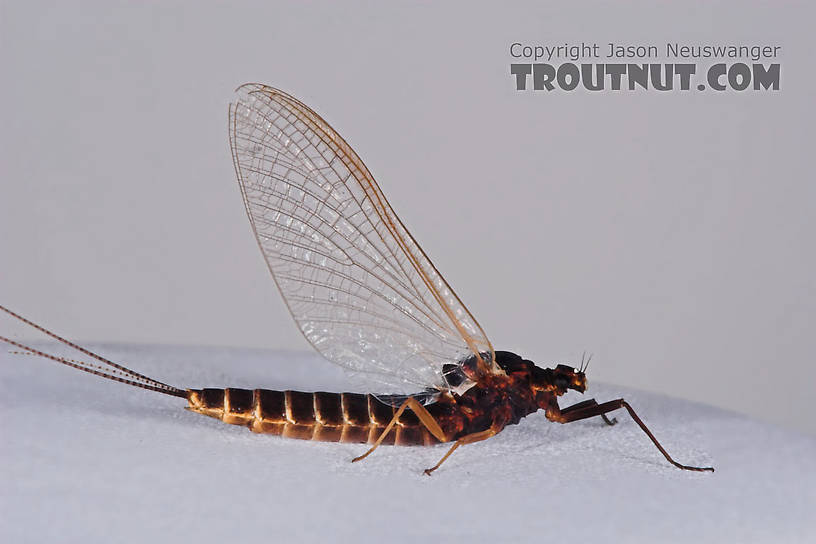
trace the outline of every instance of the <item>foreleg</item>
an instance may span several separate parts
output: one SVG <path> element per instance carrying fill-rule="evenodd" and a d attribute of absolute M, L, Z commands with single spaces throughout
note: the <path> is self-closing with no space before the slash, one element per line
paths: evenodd
<path fill-rule="evenodd" d="M 597 406 L 598 404 L 595 399 L 589 399 L 570 406 L 563 409 L 560 412 L 562 415 L 578 409 L 585 408 L 591 406 Z M 617 423 L 617 419 L 613 417 L 611 420 L 603 413 L 599 415 L 607 425 L 612 426 Z"/>
<path fill-rule="evenodd" d="M 670 456 L 628 403 L 623 398 L 599 404 L 593 399 L 560 410 L 551 408 L 547 412 L 547 417 L 553 421 L 567 423 L 602 415 L 621 408 L 625 408 L 633 419 L 640 427 L 669 462 L 680 469 L 696 471 L 714 471 L 713 467 L 696 467 L 684 465 L 677 462 Z"/>

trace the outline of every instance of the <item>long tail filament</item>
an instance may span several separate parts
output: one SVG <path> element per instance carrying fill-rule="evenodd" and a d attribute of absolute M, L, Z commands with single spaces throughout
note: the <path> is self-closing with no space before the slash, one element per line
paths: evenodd
<path fill-rule="evenodd" d="M 73 368 L 98 376 L 137 387 L 179 397 L 186 398 L 186 391 L 155 380 L 109 360 L 58 335 L 4 307 L 0 305 L 0 310 L 66 345 L 79 351 L 84 354 L 101 362 L 106 366 L 99 365 L 52 355 L 0 335 L 0 340 L 24 350 L 24 353 L 46 358 Z"/>

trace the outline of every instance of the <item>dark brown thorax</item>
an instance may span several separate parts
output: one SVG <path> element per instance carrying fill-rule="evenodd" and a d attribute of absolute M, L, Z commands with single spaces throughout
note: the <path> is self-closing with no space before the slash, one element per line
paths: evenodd
<path fill-rule="evenodd" d="M 493 428 L 497 431 L 508 425 L 517 424 L 522 418 L 541 409 L 546 409 L 563 391 L 553 383 L 563 375 L 551 369 L 541 369 L 531 362 L 511 352 L 497 351 L 496 362 L 503 372 L 479 377 L 474 385 L 463 394 L 444 396 L 436 403 L 428 406 L 429 411 L 435 416 L 444 430 L 454 439 L 459 437 Z M 462 365 L 467 373 L 468 367 L 467 361 Z"/>

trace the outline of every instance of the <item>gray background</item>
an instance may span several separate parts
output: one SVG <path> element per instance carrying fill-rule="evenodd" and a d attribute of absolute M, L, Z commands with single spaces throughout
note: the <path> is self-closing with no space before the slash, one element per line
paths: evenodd
<path fill-rule="evenodd" d="M 595 353 L 589 379 L 620 383 L 726 407 L 813 433 L 816 429 L 810 401 L 816 379 L 812 325 L 814 310 L 813 209 L 813 8 L 803 4 L 781 10 L 772 2 L 596 3 L 549 6 L 536 2 L 485 9 L 466 4 L 430 5 L 225 3 L 221 5 L 61 4 L 49 7 L 3 2 L 0 14 L 0 181 L 0 302 L 74 338 L 86 340 L 307 349 L 277 294 L 252 237 L 235 184 L 227 142 L 226 111 L 235 86 L 254 80 L 284 88 L 321 112 L 359 152 L 410 229 L 483 326 L 497 348 L 515 350 L 540 363 L 577 360 L 585 349 Z M 553 44 L 582 41 L 664 44 L 668 40 L 782 45 L 782 90 L 775 93 L 515 93 L 507 49 L 513 41 Z M 1 333 L 29 337 L 28 332 L 4 319 Z"/>

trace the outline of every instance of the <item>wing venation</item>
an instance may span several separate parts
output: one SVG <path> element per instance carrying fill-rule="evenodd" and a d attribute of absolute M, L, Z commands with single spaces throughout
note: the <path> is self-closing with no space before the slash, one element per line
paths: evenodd
<path fill-rule="evenodd" d="M 365 165 L 351 148 L 320 116 L 292 96 L 267 86 L 249 84 L 238 89 L 238 99 L 230 106 L 230 137 L 236 173 L 253 230 L 269 268 L 291 314 L 308 341 L 328 360 L 356 371 L 375 374 L 396 393 L 412 393 L 418 388 L 447 389 L 442 365 L 461 362 L 474 354 L 485 362 L 484 371 L 489 371 L 494 351 L 482 329 L 448 285 L 393 211 Z"/>

